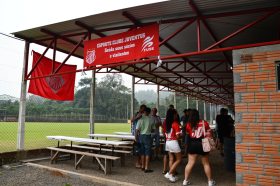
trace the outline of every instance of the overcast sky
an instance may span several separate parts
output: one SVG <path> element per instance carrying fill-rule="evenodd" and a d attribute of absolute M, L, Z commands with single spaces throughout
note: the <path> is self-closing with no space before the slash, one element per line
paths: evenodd
<path fill-rule="evenodd" d="M 161 1 L 162 0 L 101 0 L 103 1 L 83 0 L 78 1 L 72 0 L 50 0 L 46 1 L 26 0 L 0 0 L 0 32 L 8 34 L 14 32 L 27 29 L 50 24 L 76 18 L 99 13 L 134 6 Z M 7 94 L 12 96 L 19 97 L 20 93 L 20 86 L 22 66 L 23 62 L 24 42 L 7 37 L 0 34 L 0 95 Z M 45 48 L 32 44 L 30 47 L 30 51 L 34 50 L 42 53 Z M 71 64 L 82 64 L 81 59 L 74 58 L 70 58 L 69 63 Z M 131 79 L 128 75 L 124 76 L 124 82 L 126 86 L 130 87 L 131 83 Z M 62 62 L 65 55 L 61 54 L 57 54 L 57 61 Z M 136 85 L 136 90 L 143 89 L 147 89 L 140 85 Z M 81 77 L 81 73 L 77 73 L 76 84 Z M 48 58 L 52 56 L 51 51 L 47 53 Z M 155 86 L 149 86 L 148 89 L 155 89 Z M 101 79 L 101 75 L 97 75 L 97 79 Z M 87 72 L 87 76 L 89 76 L 91 72 Z M 81 65 L 77 67 L 82 69 Z M 33 62 L 29 61 L 29 65 Z"/>

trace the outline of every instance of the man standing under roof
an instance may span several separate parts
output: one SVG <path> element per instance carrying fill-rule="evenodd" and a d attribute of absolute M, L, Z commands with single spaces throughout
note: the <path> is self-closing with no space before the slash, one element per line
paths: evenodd
<path fill-rule="evenodd" d="M 149 115 L 150 115 L 151 109 L 149 108 L 145 108 L 143 116 L 138 120 L 136 128 L 136 138 L 137 140 L 140 139 L 140 147 L 141 163 L 142 167 L 141 167 L 144 172 L 147 173 L 153 172 L 153 170 L 149 169 L 150 158 L 151 154 L 151 133 L 155 130 L 155 126 L 152 121 Z"/>

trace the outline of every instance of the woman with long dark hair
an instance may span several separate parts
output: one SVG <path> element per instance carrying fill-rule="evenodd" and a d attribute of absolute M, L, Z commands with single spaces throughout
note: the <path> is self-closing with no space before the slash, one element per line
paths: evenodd
<path fill-rule="evenodd" d="M 180 137 L 181 132 L 180 127 L 178 115 L 176 110 L 174 109 L 169 109 L 167 112 L 165 124 L 163 131 L 165 133 L 166 139 L 166 151 L 168 151 L 169 157 L 169 164 L 170 170 L 164 175 L 170 182 L 174 182 L 178 179 L 175 176 L 176 169 L 180 163 L 182 158 L 181 151 L 181 149 L 179 145 L 178 140 Z"/>
<path fill-rule="evenodd" d="M 195 164 L 198 155 L 202 156 L 201 160 L 204 168 L 204 171 L 208 179 L 208 186 L 214 186 L 215 182 L 212 178 L 211 169 L 208 156 L 210 152 L 204 152 L 202 146 L 202 138 L 206 137 L 207 136 L 211 137 L 211 130 L 207 121 L 201 120 L 200 119 L 198 110 L 194 109 L 190 110 L 190 114 L 188 122 L 186 126 L 186 131 L 188 134 L 190 138 L 189 137 L 188 152 L 188 162 L 185 168 L 185 178 L 183 182 L 184 186 L 190 184 L 189 177 L 190 174 L 192 169 Z"/>

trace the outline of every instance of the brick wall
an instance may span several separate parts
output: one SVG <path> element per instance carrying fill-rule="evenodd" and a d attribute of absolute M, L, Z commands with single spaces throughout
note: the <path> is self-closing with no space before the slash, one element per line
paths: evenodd
<path fill-rule="evenodd" d="M 233 52 L 234 60 L 234 66 L 233 70 L 234 74 L 234 82 L 236 122 L 236 185 L 280 185 L 280 92 L 277 91 L 276 72 L 276 66 L 275 61 L 280 61 L 280 45 L 262 48 L 246 49 Z"/>

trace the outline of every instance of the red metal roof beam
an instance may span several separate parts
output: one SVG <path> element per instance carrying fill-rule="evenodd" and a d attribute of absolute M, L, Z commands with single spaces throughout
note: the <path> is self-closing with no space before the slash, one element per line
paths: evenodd
<path fill-rule="evenodd" d="M 206 29 L 212 37 L 216 43 L 218 40 L 213 31 L 208 24 L 205 19 L 205 16 L 203 16 L 197 7 L 192 0 L 189 0 L 189 5 L 190 5 L 192 9 L 198 17 L 200 19 L 201 19 L 202 22 Z M 223 52 L 224 57 L 226 58 L 227 62 L 228 63 L 232 66 L 230 58 Z M 222 47 L 220 44 L 219 47 Z"/>
<path fill-rule="evenodd" d="M 154 74 L 149 73 L 151 72 L 145 71 L 145 70 L 135 66 L 136 65 L 132 66 L 137 69 L 139 70 L 137 71 L 141 71 L 154 76 L 155 77 L 157 77 L 161 79 L 165 80 L 165 81 L 175 85 L 176 87 L 176 84 L 178 88 L 179 87 L 181 86 L 176 83 L 168 79 L 166 79 L 162 77 L 158 76 Z M 192 90 L 188 89 L 188 91 L 192 92 L 197 94 L 197 92 L 195 92 Z"/>
<path fill-rule="evenodd" d="M 86 34 L 76 45 L 64 60 L 60 65 L 60 66 L 56 68 L 53 74 L 56 74 L 62 67 L 72 55 L 77 49 L 81 44 L 87 36 Z"/>
<path fill-rule="evenodd" d="M 233 12 L 227 12 L 212 14 L 202 16 L 206 19 L 211 18 L 215 18 L 231 16 L 240 15 L 253 14 L 255 13 L 266 12 L 274 10 L 280 10 L 280 7 L 278 6 L 279 7 L 260 8 L 258 9 L 244 10 Z M 191 21 L 189 20 L 197 18 L 193 16 L 191 17 L 175 18 L 163 20 L 161 20 L 161 24 L 166 24 L 180 22 Z M 130 28 L 134 26 L 135 25 L 125 25 L 123 26 L 119 26 L 101 29 L 97 30 L 99 32 L 103 32 L 116 30 L 120 30 Z M 79 33 L 69 34 L 63 35 L 66 37 L 72 37 L 85 34 L 85 32 L 81 32 Z M 155 21 L 150 21 L 152 22 L 147 22 L 141 24 L 143 25 L 149 25 L 155 23 Z M 54 38 L 45 38 L 47 39 L 36 40 L 36 42 L 41 41 L 45 41 L 53 39 Z M 24 37 L 25 36 L 15 35 L 16 37 L 21 38 L 26 40 L 28 39 Z M 30 40 L 30 39 L 28 40 L 29 42 Z"/>
<path fill-rule="evenodd" d="M 124 16 L 137 26 L 142 26 L 142 23 L 139 21 L 133 16 L 129 13 L 127 12 L 123 12 L 123 16 Z M 177 50 L 167 43 L 165 41 L 164 45 L 168 48 L 173 51 L 175 51 L 175 53 L 180 53 Z M 176 75 L 180 77 L 181 75 L 177 73 L 173 72 Z M 184 77 L 187 81 L 192 81 L 189 79 Z M 160 37 L 159 36 L 161 42 L 162 41 L 164 40 Z M 166 68 L 162 66 L 161 68 Z M 195 85 L 195 82 L 191 82 L 194 83 Z M 166 69 L 167 71 L 167 68 Z"/>
<path fill-rule="evenodd" d="M 60 35 L 56 33 L 46 29 L 42 28 L 41 30 L 40 28 L 40 31 L 46 34 L 53 36 L 55 38 L 61 39 L 74 45 L 76 45 L 78 42 L 72 40 L 67 37 L 66 37 L 62 35 Z M 83 47 L 83 44 L 81 43 L 80 42 L 79 47 Z"/>
<path fill-rule="evenodd" d="M 198 86 L 196 87 L 201 87 L 203 89 L 208 90 L 206 88 L 201 86 L 192 80 L 183 76 L 180 74 L 176 72 L 174 72 L 171 70 L 167 68 L 162 66 L 161 68 L 166 69 L 164 70 L 169 71 L 179 77 L 181 77 L 187 81 L 193 83 L 191 84 Z M 221 84 L 217 83 L 217 81 L 216 81 L 212 78 L 210 79 L 213 81 L 214 81 L 219 85 Z M 227 89 L 224 90 L 229 91 Z M 216 96 L 219 97 L 219 95 Z M 209 76 L 208 78 L 210 78 Z"/>
<path fill-rule="evenodd" d="M 162 60 L 169 59 L 179 58 L 183 57 L 200 55 L 207 54 L 215 53 L 223 51 L 229 51 L 247 48 L 263 46 L 270 45 L 280 44 L 280 40 L 274 40 L 276 41 L 264 42 L 252 44 L 248 44 L 236 46 L 221 48 L 204 51 L 195 52 L 191 52 L 173 55 L 162 57 Z M 86 71 L 94 69 L 108 68 L 117 67 L 123 65 L 129 65 L 143 63 L 150 63 L 157 60 L 157 58 L 151 58 L 153 59 L 148 59 L 144 61 L 142 60 L 125 62 L 123 63 L 116 63 L 108 65 L 104 65 L 96 67 L 89 69 L 80 69 L 75 71 L 60 73 L 59 74 L 66 74 L 78 72 Z M 50 75 L 34 77 L 35 78 L 27 78 L 27 80 L 42 78 L 46 77 L 50 77 L 58 74 L 50 74 Z"/>
<path fill-rule="evenodd" d="M 204 50 L 204 51 L 209 50 L 217 46 L 231 38 L 237 35 L 243 31 L 244 31 L 249 28 L 250 28 L 255 25 L 266 19 L 272 15 L 279 11 L 280 10 L 275 10 L 277 11 L 271 11 L 266 14 L 262 16 L 258 19 L 248 24 L 241 28 L 229 35 L 225 37 L 219 41 L 205 49 Z"/>
<path fill-rule="evenodd" d="M 123 12 L 123 16 L 124 16 L 132 22 L 137 26 L 142 26 L 142 23 L 136 19 L 136 18 L 129 13 L 127 12 Z M 173 47 L 169 44 L 165 42 L 164 45 L 168 48 L 175 53 L 179 54 L 180 52 L 178 51 Z M 172 73 L 180 77 L 183 77 L 179 74 L 175 72 Z M 219 85 L 221 85 L 218 82 L 213 79 L 211 80 L 215 82 Z M 203 74 L 209 78 L 211 78 L 210 76 L 205 73 Z M 198 70 L 201 71 L 201 69 L 197 67 L 194 67 Z M 232 93 L 226 89 L 225 90 L 230 94 Z M 160 41 L 164 41 L 163 40 L 160 36 Z M 188 79 L 184 77 L 184 78 L 189 81 L 192 81 Z M 194 66 L 193 62 L 192 64 L 191 62 L 190 64 Z M 162 66 L 161 68 L 166 68 Z M 195 84 L 197 83 L 193 82 L 191 82 Z M 199 86 L 198 84 L 197 86 Z"/>
<path fill-rule="evenodd" d="M 179 33 L 192 24 L 195 20 L 194 18 L 188 21 L 188 22 L 183 25 L 177 30 L 172 34 L 167 37 L 159 43 L 159 47 L 160 46 L 164 44 L 168 41 L 174 37 Z"/>
<path fill-rule="evenodd" d="M 100 37 L 106 37 L 106 35 L 99 31 L 98 31 L 95 29 L 91 27 L 80 21 L 75 21 L 75 24 L 80 27 L 85 29 L 90 32 L 96 34 L 94 35 L 98 35 Z"/>
<path fill-rule="evenodd" d="M 136 26 L 140 26 L 141 25 L 142 27 L 143 24 L 141 22 L 134 18 L 134 16 L 133 16 L 129 13 L 126 11 L 125 11 L 121 14 L 128 19 Z"/>
<path fill-rule="evenodd" d="M 45 55 L 49 49 L 52 45 L 54 41 L 53 39 L 49 44 L 48 46 L 43 53 L 35 63 L 35 64 L 30 71 L 26 77 L 26 78 L 30 77 L 30 76 L 32 73 L 36 68 L 41 61 L 42 59 Z"/>
<path fill-rule="evenodd" d="M 52 69 L 52 74 L 54 72 L 55 68 L 56 55 L 57 45 L 57 40 L 55 37 L 53 45 L 53 54 Z"/>
<path fill-rule="evenodd" d="M 200 23 L 200 19 L 198 18 L 196 22 L 197 24 L 196 23 L 197 35 L 197 50 L 200 51 L 201 51 L 201 32 Z"/>

